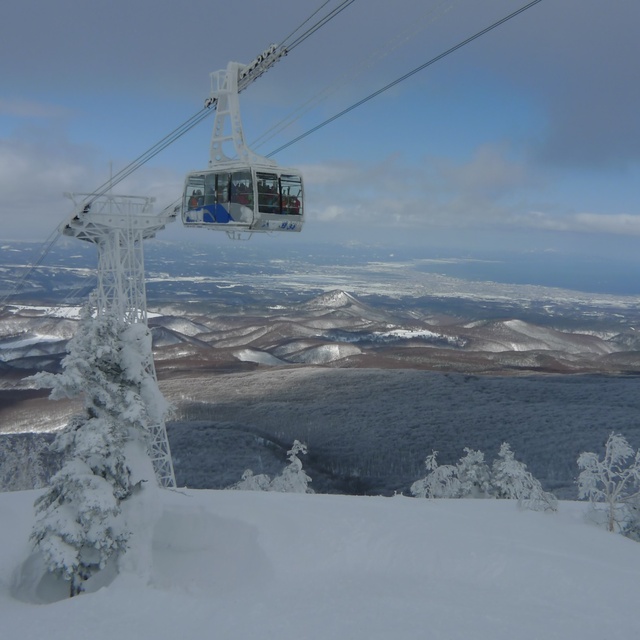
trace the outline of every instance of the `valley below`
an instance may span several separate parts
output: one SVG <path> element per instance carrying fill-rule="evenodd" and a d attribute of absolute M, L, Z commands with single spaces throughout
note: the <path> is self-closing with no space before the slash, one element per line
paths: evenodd
<path fill-rule="evenodd" d="M 504 283 L 451 276 L 446 265 L 460 270 L 459 261 L 394 257 L 343 250 L 310 256 L 299 252 L 287 259 L 232 244 L 212 249 L 192 249 L 181 262 L 172 258 L 174 249 L 159 245 L 147 253 L 149 319 L 160 388 L 174 408 L 167 424 L 178 484 L 194 488 L 223 488 L 237 482 L 245 469 L 276 475 L 283 467 L 286 452 L 295 438 L 309 445 L 304 463 L 317 492 L 369 494 L 406 493 L 412 481 L 424 474 L 424 457 L 436 449 L 441 464 L 456 462 L 466 446 L 484 451 L 489 462 L 505 440 L 547 488 L 562 497 L 575 497 L 576 456 L 583 450 L 599 451 L 611 430 L 622 433 L 635 448 L 640 444 L 638 377 L 640 366 L 637 330 L 640 311 L 640 296 L 581 292 L 529 284 Z M 76 400 L 48 401 L 48 391 L 35 389 L 27 377 L 40 370 L 59 371 L 65 348 L 77 325 L 80 305 L 92 286 L 91 255 L 60 253 L 57 266 L 42 267 L 29 286 L 5 306 L 0 317 L 0 416 L 2 479 L 5 489 L 30 488 L 46 482 L 58 462 L 45 445 L 80 407 Z M 19 246 L 5 255 L 1 281 L 6 288 L 20 274 Z M 25 458 L 24 451 L 36 452 L 18 472 L 12 459 Z"/>

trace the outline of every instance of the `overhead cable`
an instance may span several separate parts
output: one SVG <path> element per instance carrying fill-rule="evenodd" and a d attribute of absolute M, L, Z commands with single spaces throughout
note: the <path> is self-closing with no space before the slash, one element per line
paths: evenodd
<path fill-rule="evenodd" d="M 216 105 L 215 101 L 209 101 L 204 108 L 200 110 L 128 164 L 100 186 L 88 197 L 82 203 L 83 207 L 104 195 L 111 189 L 140 168 L 150 160 L 204 120 L 213 112 Z M 24 286 L 30 276 L 36 268 L 40 266 L 59 238 L 63 227 L 75 215 L 75 211 L 66 220 L 59 224 L 42 246 L 37 258 L 20 277 L 12 290 L 4 295 L 0 300 L 0 305 L 4 304 L 8 298 L 17 294 Z M 356 0 L 343 0 L 338 6 L 311 26 L 287 47 L 281 45 L 277 48 L 283 54 L 291 50 L 300 44 Z M 292 37 L 331 1 L 327 0 L 306 19 L 286 38 L 284 42 Z"/>
<path fill-rule="evenodd" d="M 371 67 L 413 38 L 430 24 L 437 20 L 452 9 L 458 0 L 443 0 L 435 7 L 430 7 L 421 15 L 420 19 L 412 24 L 406 31 L 392 38 L 372 53 L 368 53 L 366 57 L 340 76 L 333 84 L 325 88 L 320 92 L 307 100 L 284 118 L 272 126 L 251 143 L 251 148 L 258 149 L 263 146 L 270 140 L 296 122 L 306 113 L 314 108 L 346 84 L 353 81 Z"/>
<path fill-rule="evenodd" d="M 316 15 L 328 4 L 332 1 L 330 0 L 326 0 L 323 4 L 306 19 L 292 32 L 287 36 L 280 42 L 281 46 L 287 47 L 287 42 L 306 24 Z"/>
<path fill-rule="evenodd" d="M 290 44 L 286 46 L 287 51 L 290 52 L 319 29 L 324 26 L 354 2 L 356 0 L 344 0 L 340 4 L 306 31 Z M 321 8 L 328 4 L 325 2 Z"/>
<path fill-rule="evenodd" d="M 355 103 L 319 124 L 268 154 L 267 157 L 271 157 L 329 124 L 390 89 L 461 48 L 477 39 L 542 1 L 543 0 L 534 0 L 526 5 L 508 15 L 433 58 Z"/>

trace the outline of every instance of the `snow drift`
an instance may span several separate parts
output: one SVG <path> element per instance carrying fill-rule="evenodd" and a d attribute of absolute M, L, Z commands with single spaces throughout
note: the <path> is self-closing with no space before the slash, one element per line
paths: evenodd
<path fill-rule="evenodd" d="M 379 498 L 230 491 L 160 491 L 150 532 L 151 547 L 149 555 L 131 554 L 124 571 L 96 592 L 45 604 L 17 599 L 18 569 L 28 553 L 27 541 L 33 518 L 32 503 L 38 492 L 17 492 L 0 495 L 0 611 L 2 640 L 41 638 L 56 640 L 131 638 L 157 640 L 184 637 L 238 639 L 253 638 L 291 640 L 422 638 L 493 640 L 532 639 L 627 640 L 636 636 L 640 623 L 637 601 L 640 561 L 637 543 L 583 523 L 584 503 L 562 503 L 557 515 L 519 511 L 511 500 L 425 500 L 401 497 Z"/>

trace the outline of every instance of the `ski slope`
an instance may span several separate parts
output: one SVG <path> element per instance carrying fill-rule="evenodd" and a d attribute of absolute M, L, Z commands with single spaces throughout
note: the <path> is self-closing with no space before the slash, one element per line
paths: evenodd
<path fill-rule="evenodd" d="M 435 638 L 442 640 L 555 640 L 626 640 L 637 636 L 640 625 L 637 597 L 640 580 L 640 545 L 584 522 L 585 503 L 562 502 L 557 515 L 522 511 L 511 501 L 483 500 L 430 501 L 403 497 L 383 498 L 226 491 L 162 491 L 150 496 L 145 511 L 136 510 L 138 524 L 144 522 L 119 575 L 107 586 L 75 598 L 36 604 L 53 598 L 55 588 L 37 581 L 37 564 L 33 558 L 25 565 L 35 492 L 0 493 L 0 637 L 4 640 L 34 639 L 61 640 L 133 638 L 155 640 L 182 638 L 352 640 Z"/>

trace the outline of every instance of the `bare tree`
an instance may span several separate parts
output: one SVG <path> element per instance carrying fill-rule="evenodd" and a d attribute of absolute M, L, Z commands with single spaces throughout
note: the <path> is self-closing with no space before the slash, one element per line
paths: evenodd
<path fill-rule="evenodd" d="M 578 458 L 577 463 L 581 471 L 577 481 L 580 498 L 588 498 L 594 507 L 596 503 L 602 502 L 606 503 L 607 523 L 608 531 L 614 531 L 616 526 L 621 527 L 628 511 L 627 506 L 640 496 L 640 450 L 634 453 L 632 448 L 623 436 L 612 432 L 605 445 L 605 452 L 602 460 L 594 452 L 582 452 Z"/>

